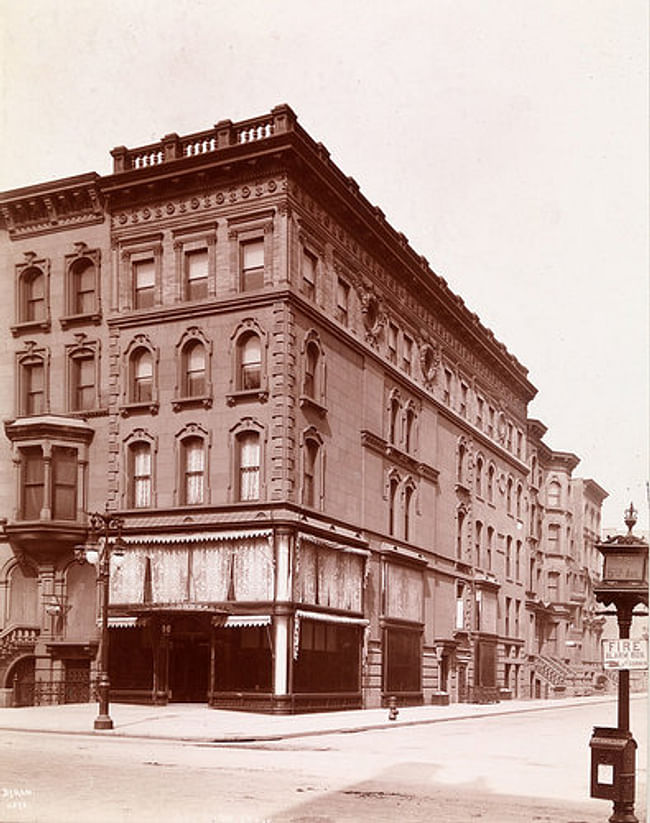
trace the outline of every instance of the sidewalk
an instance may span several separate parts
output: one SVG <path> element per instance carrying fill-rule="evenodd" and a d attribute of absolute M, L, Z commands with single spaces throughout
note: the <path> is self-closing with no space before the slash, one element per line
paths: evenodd
<path fill-rule="evenodd" d="M 106 731 L 94 731 L 93 722 L 97 714 L 97 705 L 92 703 L 0 709 L 0 731 L 15 731 L 97 735 L 127 738 L 174 740 L 199 743 L 240 743 L 339 733 L 349 733 L 373 729 L 431 723 L 525 712 L 536 712 L 551 709 L 569 709 L 574 706 L 596 703 L 611 704 L 609 711 L 603 710 L 603 722 L 616 723 L 616 695 L 598 695 L 594 696 L 548 700 L 515 700 L 485 705 L 458 703 L 447 706 L 424 706 L 400 708 L 398 717 L 395 721 L 388 720 L 388 709 L 371 709 L 295 715 L 267 715 L 213 709 L 197 704 L 170 704 L 166 706 L 112 704 L 109 709 L 115 729 Z M 646 694 L 632 694 L 631 700 L 647 700 Z"/>

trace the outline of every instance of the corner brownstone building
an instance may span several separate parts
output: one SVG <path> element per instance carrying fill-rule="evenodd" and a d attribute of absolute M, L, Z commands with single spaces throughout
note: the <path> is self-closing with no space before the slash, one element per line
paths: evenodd
<path fill-rule="evenodd" d="M 109 621 L 112 700 L 205 702 L 212 706 L 283 712 L 377 706 L 393 695 L 400 704 L 544 697 L 602 688 L 599 643 L 602 621 L 595 613 L 592 586 L 598 575 L 597 540 L 604 491 L 593 481 L 573 477 L 579 458 L 544 445 L 544 424 L 527 417 L 535 391 L 524 368 L 391 226 L 283 104 L 267 115 L 182 137 L 172 133 L 151 146 L 113 149 L 113 174 L 88 174 L 0 194 L 4 346 L 0 359 L 5 440 L 1 444 L 0 500 L 4 522 L 0 555 L 0 694 L 6 705 L 91 699 L 99 642 L 96 570 L 75 560 L 75 547 L 86 541 L 89 512 L 107 509 L 124 518 L 125 557 L 111 569 Z"/>

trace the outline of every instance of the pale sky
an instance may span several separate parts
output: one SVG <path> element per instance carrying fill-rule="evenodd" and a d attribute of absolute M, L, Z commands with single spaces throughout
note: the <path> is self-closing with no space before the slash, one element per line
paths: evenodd
<path fill-rule="evenodd" d="M 603 525 L 622 527 L 622 512 L 632 498 L 640 512 L 639 528 L 648 529 L 648 420 L 648 3 L 644 0 L 352 0 L 238 0 L 0 0 L 2 111 L 0 143 L 0 191 L 85 172 L 111 173 L 110 148 L 145 144 L 173 131 L 183 134 L 206 129 L 222 119 L 238 120 L 268 112 L 277 103 L 289 103 L 313 138 L 324 143 L 343 172 L 354 177 L 369 201 L 380 206 L 390 221 L 522 363 L 539 392 L 529 411 L 548 426 L 547 445 L 580 456 L 577 475 L 593 478 L 611 494 L 604 507 Z"/>

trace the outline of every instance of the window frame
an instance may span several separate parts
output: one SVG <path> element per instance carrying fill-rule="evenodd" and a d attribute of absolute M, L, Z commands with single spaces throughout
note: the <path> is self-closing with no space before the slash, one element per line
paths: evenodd
<path fill-rule="evenodd" d="M 128 344 L 122 356 L 123 362 L 122 368 L 123 377 L 122 401 L 119 412 L 124 416 L 134 413 L 147 411 L 151 414 L 157 414 L 159 409 L 158 390 L 158 377 L 159 351 L 145 334 L 137 334 Z M 135 384 L 135 364 L 137 352 L 148 353 L 151 359 L 152 374 L 151 381 L 151 400 L 136 399 Z"/>
<path fill-rule="evenodd" d="M 177 229 L 172 232 L 175 257 L 176 285 L 176 301 L 191 303 L 201 302 L 216 297 L 216 261 L 217 225 L 214 221 L 199 225 L 194 225 L 190 228 Z M 188 257 L 200 251 L 207 251 L 207 267 L 205 295 L 193 297 L 189 294 L 188 267 Z"/>
<path fill-rule="evenodd" d="M 65 315 L 60 318 L 61 327 L 65 329 L 73 325 L 88 322 L 99 323 L 102 315 L 101 300 L 101 253 L 99 249 L 88 249 L 85 243 L 76 243 L 75 248 L 75 253 L 66 255 L 64 259 L 65 265 Z M 93 284 L 91 305 L 85 310 L 80 310 L 78 302 L 79 294 L 82 293 L 77 284 L 77 279 L 79 275 L 88 271 L 92 268 L 92 278 Z M 77 271 L 84 260 L 88 264 L 81 272 Z"/>
<path fill-rule="evenodd" d="M 237 423 L 230 431 L 231 465 L 229 495 L 231 502 L 246 504 L 258 504 L 266 499 L 266 481 L 265 476 L 266 454 L 266 429 L 257 420 L 247 416 Z M 249 497 L 242 499 L 242 468 L 251 468 L 242 465 L 241 450 L 244 437 L 251 434 L 257 435 L 258 449 L 257 476 L 258 497 Z"/>
<path fill-rule="evenodd" d="M 303 431 L 301 439 L 301 474 L 300 497 L 302 505 L 319 510 L 323 510 L 324 504 L 325 457 L 324 448 L 324 442 L 319 432 L 313 426 Z M 311 485 L 310 485 L 307 478 L 311 478 Z"/>
<path fill-rule="evenodd" d="M 26 252 L 24 256 L 24 262 L 15 265 L 15 323 L 11 327 L 11 331 L 14 337 L 23 331 L 36 330 L 48 331 L 51 326 L 50 287 L 50 260 L 46 258 L 38 258 L 34 252 Z M 30 319 L 27 307 L 29 301 L 28 294 L 31 286 L 25 281 L 31 271 L 38 271 L 43 279 L 42 315 Z"/>
<path fill-rule="evenodd" d="M 49 378 L 50 355 L 49 350 L 44 347 L 38 347 L 33 341 L 29 341 L 27 348 L 16 354 L 16 414 L 20 417 L 33 417 L 49 413 L 50 405 Z M 42 386 L 39 392 L 35 392 L 33 386 L 34 369 L 38 367 L 41 371 Z M 41 407 L 37 409 L 33 407 L 32 398 L 38 394 L 41 398 Z"/>
<path fill-rule="evenodd" d="M 162 233 L 155 233 L 144 236 L 125 239 L 120 246 L 120 280 L 119 309 L 129 312 L 150 312 L 162 305 Z M 151 306 L 141 307 L 136 305 L 136 293 L 135 270 L 136 264 L 153 260 L 154 281 Z"/>
<path fill-rule="evenodd" d="M 268 340 L 267 334 L 254 318 L 245 318 L 234 330 L 230 339 L 230 355 L 231 368 L 229 392 L 226 396 L 226 402 L 232 406 L 239 402 L 254 400 L 258 402 L 266 402 L 268 398 L 267 358 Z M 260 346 L 260 385 L 256 388 L 243 388 L 243 374 L 242 349 L 246 341 L 252 334 L 258 337 Z"/>
<path fill-rule="evenodd" d="M 176 493 L 176 502 L 178 506 L 191 507 L 202 506 L 210 503 L 211 497 L 209 478 L 209 462 L 210 438 L 207 430 L 196 424 L 190 424 L 177 433 L 176 439 L 178 474 L 178 481 Z M 188 462 L 189 453 L 188 446 L 190 444 L 199 444 L 199 449 L 202 456 L 200 469 L 190 470 Z M 201 500 L 190 500 L 190 476 L 200 477 Z"/>
<path fill-rule="evenodd" d="M 327 389 L 326 384 L 327 370 L 325 352 L 319 335 L 314 329 L 310 329 L 305 335 L 301 351 L 301 377 L 299 403 L 301 407 L 310 407 L 323 416 L 327 413 Z M 317 352 L 312 375 L 308 370 L 309 356 L 310 352 Z M 310 378 L 313 382 L 313 388 L 309 387 Z"/>
<path fill-rule="evenodd" d="M 177 411 L 194 406 L 202 406 L 207 409 L 211 408 L 213 403 L 212 362 L 213 346 L 212 341 L 208 339 L 202 329 L 196 326 L 192 326 L 185 331 L 176 345 L 176 383 L 172 405 L 173 410 Z M 202 346 L 204 362 L 203 375 L 203 391 L 195 394 L 190 391 L 190 374 L 188 357 L 190 351 L 196 346 Z"/>
<path fill-rule="evenodd" d="M 100 344 L 96 341 L 88 341 L 84 338 L 80 342 L 73 345 L 66 346 L 67 375 L 67 407 L 70 412 L 81 414 L 87 413 L 97 410 L 100 406 L 100 381 L 99 354 Z M 80 363 L 92 361 L 92 383 L 85 387 L 92 389 L 88 393 L 93 395 L 89 406 L 78 402 L 79 392 L 83 387 L 80 383 Z"/>
<path fill-rule="evenodd" d="M 136 510 L 157 508 L 157 492 L 156 487 L 157 465 L 157 439 L 144 429 L 138 428 L 129 434 L 123 443 L 124 451 L 122 497 L 124 508 Z M 136 466 L 135 462 L 136 458 L 135 451 L 138 446 L 146 447 L 148 455 L 149 469 L 148 474 L 141 476 L 147 479 L 147 505 L 136 505 L 137 497 L 137 479 L 135 473 Z"/>

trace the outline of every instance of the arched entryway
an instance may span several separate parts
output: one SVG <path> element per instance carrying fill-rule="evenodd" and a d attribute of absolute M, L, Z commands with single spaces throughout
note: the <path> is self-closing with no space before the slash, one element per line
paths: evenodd
<path fill-rule="evenodd" d="M 35 660 L 34 656 L 25 656 L 14 662 L 7 672 L 5 683 L 5 688 L 13 688 L 13 706 L 29 706 L 34 705 L 35 681 Z"/>

